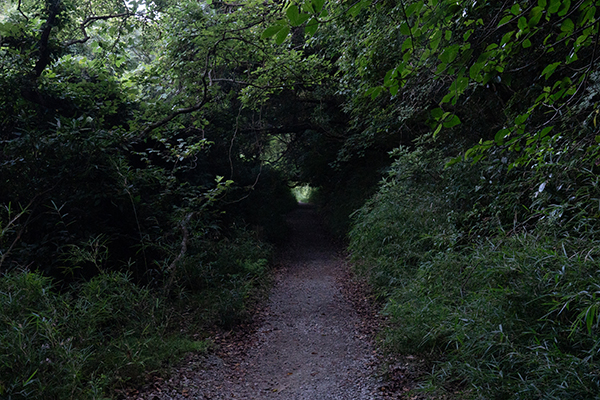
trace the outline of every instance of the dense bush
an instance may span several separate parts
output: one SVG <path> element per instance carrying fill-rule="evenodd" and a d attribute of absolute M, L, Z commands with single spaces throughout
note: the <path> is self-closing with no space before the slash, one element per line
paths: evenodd
<path fill-rule="evenodd" d="M 350 249 L 358 267 L 367 272 L 376 288 L 386 301 L 383 312 L 389 316 L 389 327 L 382 338 L 388 349 L 405 354 L 445 354 L 435 364 L 433 379 L 438 388 L 462 380 L 473 393 L 482 398 L 540 399 L 595 398 L 600 390 L 600 379 L 597 353 L 600 346 L 598 291 L 598 242 L 591 236 L 569 236 L 544 214 L 534 214 L 527 225 L 516 226 L 494 211 L 499 203 L 511 202 L 477 186 L 480 180 L 451 170 L 444 170 L 438 151 L 413 150 L 401 150 L 386 179 L 381 183 L 379 191 L 356 214 L 350 237 Z M 490 165 L 482 164 L 477 167 L 461 166 L 483 176 L 489 173 Z M 455 197 L 458 189 L 468 196 L 457 206 Z M 473 222 L 475 210 L 488 224 Z M 488 190 L 494 181 L 487 180 Z"/>
<path fill-rule="evenodd" d="M 75 293 L 61 293 L 56 291 L 50 279 L 32 272 L 13 272 L 0 278 L 0 303 L 2 310 L 0 317 L 0 396 L 9 399 L 41 398 L 72 399 L 101 398 L 111 390 L 142 377 L 145 372 L 157 369 L 165 361 L 174 361 L 178 355 L 186 351 L 206 349 L 206 344 L 168 335 L 169 316 L 162 300 L 151 292 L 132 283 L 128 276 L 121 273 L 102 274 L 81 285 Z"/>

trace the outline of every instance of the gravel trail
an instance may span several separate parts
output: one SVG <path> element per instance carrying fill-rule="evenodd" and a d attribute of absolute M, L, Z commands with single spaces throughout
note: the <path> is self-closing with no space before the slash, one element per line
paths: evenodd
<path fill-rule="evenodd" d="M 229 353 L 225 351 L 189 362 L 167 382 L 150 392 L 139 394 L 134 398 L 153 400 L 181 399 L 266 399 L 306 400 L 345 399 L 351 400 L 376 399 L 382 383 L 376 378 L 377 356 L 369 336 L 364 334 L 365 321 L 343 294 L 341 281 L 347 276 L 346 265 L 321 228 L 314 210 L 308 206 L 302 205 L 288 216 L 288 221 L 293 232 L 287 247 L 280 252 L 279 261 L 280 267 L 275 278 L 275 283 L 266 306 L 260 312 L 260 326 L 248 339 L 245 351 Z"/>

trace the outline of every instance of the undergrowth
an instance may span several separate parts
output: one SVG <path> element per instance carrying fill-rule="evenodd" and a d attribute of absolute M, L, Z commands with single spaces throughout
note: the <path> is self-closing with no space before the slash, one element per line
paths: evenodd
<path fill-rule="evenodd" d="M 0 399 L 90 399 L 113 398 L 120 389 L 140 385 L 148 374 L 165 372 L 188 351 L 203 352 L 211 346 L 206 333 L 215 324 L 229 328 L 247 317 L 247 306 L 267 284 L 271 247 L 257 240 L 252 232 L 240 229 L 232 235 L 214 242 L 191 243 L 189 252 L 176 270 L 173 287 L 168 292 L 160 288 L 143 287 L 134 282 L 129 274 L 118 272 L 104 272 L 88 281 L 71 285 L 68 289 L 40 273 L 21 270 L 5 273 L 0 279 Z"/>
<path fill-rule="evenodd" d="M 501 215 L 483 216 L 489 223 L 465 224 L 482 201 L 475 188 L 467 190 L 470 177 L 457 179 L 458 172 L 444 170 L 438 152 L 414 151 L 401 150 L 378 192 L 355 215 L 350 237 L 350 249 L 357 268 L 368 275 L 385 304 L 383 311 L 388 317 L 389 324 L 381 337 L 385 346 L 391 352 L 408 355 L 417 353 L 431 361 L 430 380 L 421 384 L 424 389 L 441 395 L 461 381 L 461 398 L 502 399 L 597 399 L 600 392 L 600 321 L 600 286 L 597 281 L 600 274 L 600 243 L 591 235 L 575 237 L 560 229 L 560 220 L 532 216 L 540 222 L 528 226 L 504 223 Z M 455 192 L 463 191 L 462 204 L 456 204 Z M 501 202 L 506 199 L 499 197 L 488 204 L 488 209 L 495 209 L 494 201 Z"/>

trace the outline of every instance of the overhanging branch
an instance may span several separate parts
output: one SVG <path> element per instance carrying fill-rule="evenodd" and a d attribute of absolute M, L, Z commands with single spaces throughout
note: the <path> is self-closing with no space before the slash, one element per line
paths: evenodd
<path fill-rule="evenodd" d="M 82 44 L 88 41 L 90 37 L 87 32 L 87 27 L 93 22 L 101 20 L 107 20 L 117 18 L 128 18 L 134 15 L 134 13 L 126 12 L 126 13 L 106 15 L 102 16 L 95 16 L 86 18 L 80 25 L 80 29 L 83 34 L 83 38 L 71 40 L 64 43 L 64 46 L 67 47 L 76 44 Z"/>

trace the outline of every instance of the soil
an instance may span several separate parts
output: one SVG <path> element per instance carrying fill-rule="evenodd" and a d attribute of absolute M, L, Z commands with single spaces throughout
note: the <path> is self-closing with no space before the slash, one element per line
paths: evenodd
<path fill-rule="evenodd" d="M 218 334 L 213 338 L 218 348 L 209 355 L 190 355 L 168 381 L 156 381 L 152 386 L 130 398 L 142 400 L 193 399 L 284 399 L 288 400 L 339 399 L 367 399 L 396 398 L 390 394 L 390 383 L 382 378 L 374 338 L 380 323 L 376 311 L 368 297 L 368 289 L 350 275 L 341 247 L 333 244 L 320 225 L 315 210 L 306 204 L 301 206 L 287 217 L 292 233 L 288 245 L 279 252 L 274 285 L 268 300 L 257 312 L 251 324 L 235 331 Z M 402 387 L 395 389 L 402 393 Z"/>

